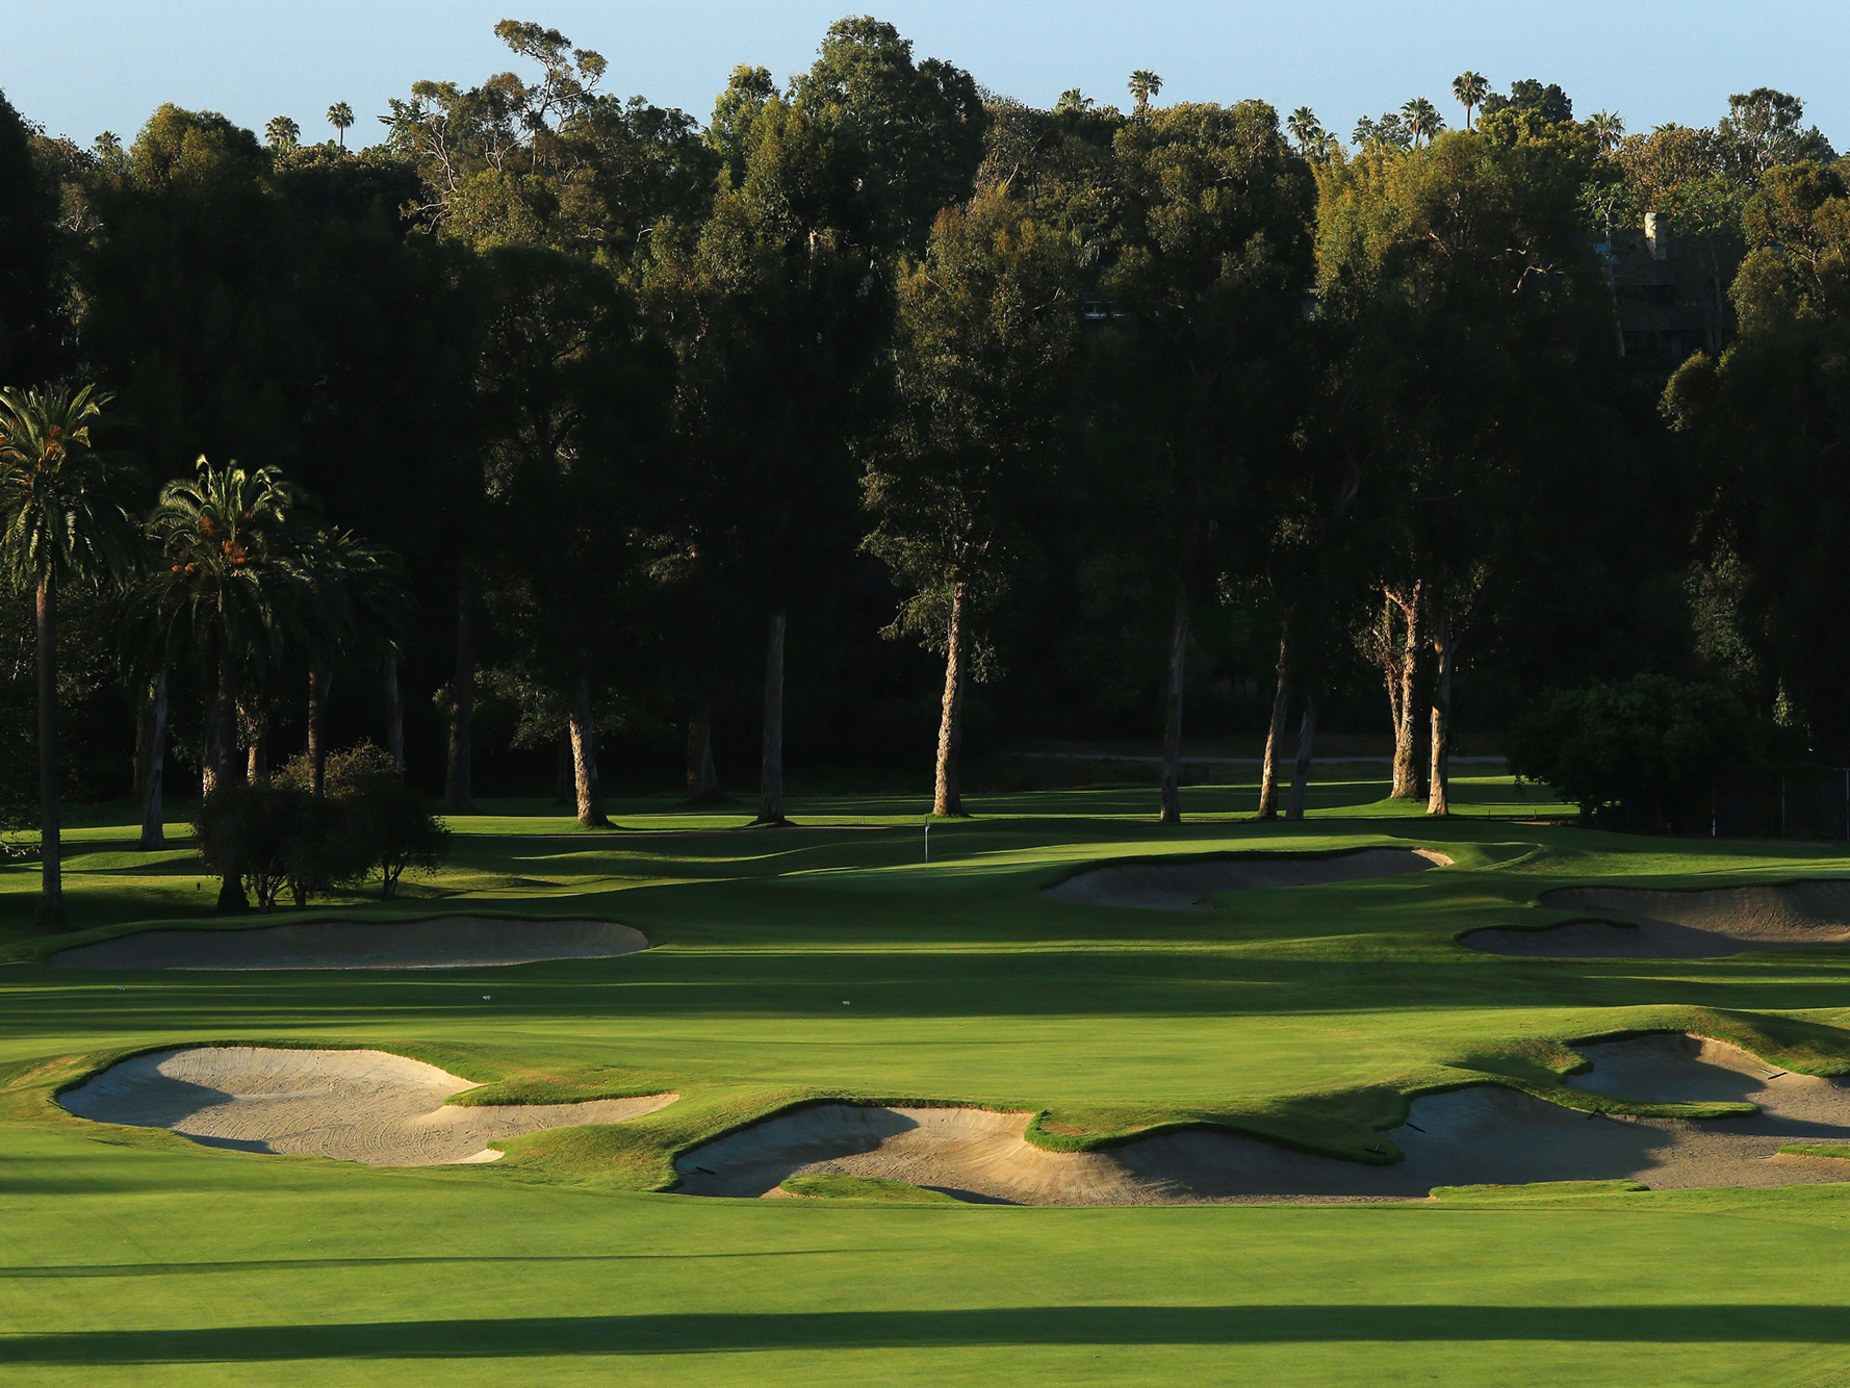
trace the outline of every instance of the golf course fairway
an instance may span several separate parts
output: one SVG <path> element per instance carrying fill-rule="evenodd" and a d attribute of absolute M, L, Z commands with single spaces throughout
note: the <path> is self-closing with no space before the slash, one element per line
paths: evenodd
<path fill-rule="evenodd" d="M 1030 1116 L 1024 1140 L 1050 1152 L 1108 1152 L 1168 1133 L 1228 1135 L 1307 1162 L 1396 1163 L 1395 1130 L 1422 1095 L 1515 1092 L 1597 1126 L 1639 1121 L 1726 1125 L 1753 1117 L 1727 1090 L 1624 1093 L 1577 1049 L 1651 1032 L 1711 1038 L 1776 1077 L 1850 1075 L 1850 946 L 1662 958 L 1522 957 L 1460 946 L 1473 929 L 1543 929 L 1589 918 L 1548 895 L 1572 888 L 1760 888 L 1850 875 L 1842 845 L 1678 841 L 1603 834 L 1542 823 L 1566 811 L 1503 777 L 1459 778 L 1454 818 L 1433 822 L 1389 801 L 1374 769 L 1331 769 L 1304 824 L 1253 824 L 1251 785 L 1186 787 L 1181 828 L 1156 826 L 1151 791 L 1109 788 L 969 797 L 972 819 L 934 825 L 926 863 L 918 803 L 871 797 L 792 801 L 795 829 L 742 830 L 742 813 L 687 813 L 670 800 L 615 802 L 616 832 L 579 831 L 547 805 L 511 803 L 456 820 L 447 864 L 388 904 L 359 894 L 265 920 L 219 921 L 181 825 L 166 852 L 137 853 L 124 806 L 80 812 L 66 833 L 69 934 L 31 933 L 36 872 L 19 863 L 0 878 L 0 1384 L 1017 1383 L 1843 1384 L 1850 1381 L 1850 1185 L 1830 1184 L 1833 1143 L 1785 1156 L 1804 1183 L 1651 1190 L 1651 1178 L 1479 1187 L 1361 1201 L 1062 1206 L 972 1203 L 875 1175 L 807 1175 L 763 1199 L 677 1194 L 676 1158 L 803 1105 L 953 1106 Z M 278 1047 L 400 1056 L 468 1084 L 449 1104 L 549 1105 L 668 1096 L 616 1121 L 493 1139 L 498 1160 L 402 1167 L 198 1144 L 179 1132 L 81 1118 L 58 1099 L 125 1057 L 196 1047 Z M 142 931 L 439 918 L 621 923 L 648 942 L 629 954 L 477 968 L 54 968 L 54 953 Z M 1049 889 L 1085 871 L 1153 856 L 1342 855 L 1365 849 L 1432 854 L 1430 870 L 1226 891 L 1193 910 L 1065 901 Z"/>

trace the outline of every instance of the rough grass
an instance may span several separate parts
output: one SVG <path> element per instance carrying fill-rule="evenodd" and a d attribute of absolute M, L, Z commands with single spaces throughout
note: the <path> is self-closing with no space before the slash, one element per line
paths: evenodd
<path fill-rule="evenodd" d="M 798 830 L 742 833 L 743 813 L 688 815 L 668 801 L 618 805 L 623 834 L 587 834 L 530 806 L 457 821 L 454 861 L 404 901 L 338 900 L 310 914 L 387 920 L 442 913 L 608 917 L 642 928 L 656 947 L 624 958 L 442 974 L 106 974 L 46 968 L 55 947 L 153 924 L 199 923 L 211 900 L 185 847 L 139 855 L 120 815 L 78 822 L 66 861 L 73 936 L 31 935 L 31 869 L 0 868 L 0 1038 L 0 1381 L 84 1383 L 123 1374 L 148 1383 L 450 1381 L 842 1382 L 1019 1380 L 1355 1382 L 1355 1376 L 1488 1382 L 1625 1383 L 1833 1382 L 1850 1375 L 1850 1188 L 1642 1193 L 1615 1184 L 1458 1191 L 1417 1206 L 1098 1210 L 914 1209 L 873 1196 L 740 1203 L 661 1196 L 675 1152 L 793 1103 L 825 1099 L 979 1104 L 1035 1111 L 1035 1140 L 1083 1148 L 1178 1123 L 1227 1125 L 1317 1151 L 1381 1161 L 1410 1094 L 1488 1079 L 1583 1105 L 1665 1111 L 1561 1087 L 1582 1061 L 1572 1043 L 1643 1030 L 1699 1031 L 1811 1074 L 1850 1067 L 1850 950 L 1610 963 L 1496 958 L 1455 947 L 1460 930 L 1558 919 L 1535 901 L 1549 888 L 1599 880 L 1696 886 L 1850 872 L 1838 848 L 1636 840 L 1476 815 L 1429 825 L 1361 777 L 1326 784 L 1309 825 L 1250 825 L 1251 787 L 1187 787 L 1182 830 L 1155 827 L 1149 791 L 1116 787 L 974 798 L 974 820 L 934 827 L 931 865 L 920 862 L 922 804 L 846 796 L 797 805 Z M 404 1172 L 203 1149 L 165 1132 L 87 1126 L 54 1107 L 52 1094 L 102 1062 L 147 1047 L 223 1040 L 390 1048 L 482 1082 L 468 1101 L 557 1101 L 676 1089 L 680 1102 L 634 1122 L 521 1137 L 493 1166 Z M 1403 878 L 1231 895 L 1204 913 L 1145 912 L 1059 903 L 1040 890 L 1079 865 L 1146 854 L 1340 850 L 1380 844 L 1439 847 L 1459 865 Z M 1552 808 L 1492 777 L 1459 787 L 1473 806 L 1544 819 Z"/>

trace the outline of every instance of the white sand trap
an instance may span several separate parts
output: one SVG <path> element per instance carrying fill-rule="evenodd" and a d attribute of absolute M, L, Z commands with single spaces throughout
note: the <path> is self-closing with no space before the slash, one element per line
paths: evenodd
<path fill-rule="evenodd" d="M 768 1197 L 791 1175 L 824 1173 L 894 1179 L 971 1200 L 1043 1205 L 1101 1205 L 1319 1199 L 1373 1200 L 1422 1198 L 1437 1186 L 1631 1179 L 1656 1187 L 1751 1186 L 1850 1181 L 1850 1161 L 1778 1155 L 1779 1146 L 1797 1142 L 1850 1143 L 1850 1087 L 1835 1081 L 1781 1073 L 1735 1048 L 1678 1035 L 1644 1037 L 1581 1048 L 1596 1068 L 1573 1083 L 1590 1091 L 1651 1102 L 1746 1101 L 1762 1106 L 1760 1115 L 1696 1120 L 1594 1116 L 1499 1086 L 1478 1085 L 1414 1099 L 1408 1122 L 1387 1134 L 1406 1156 L 1399 1164 L 1376 1166 L 1308 1155 L 1238 1134 L 1196 1129 L 1169 1133 L 1093 1153 L 1054 1153 L 1024 1140 L 1029 1114 L 950 1108 L 887 1108 L 825 1103 L 774 1117 L 688 1151 L 676 1163 L 681 1191 L 701 1195 Z"/>
<path fill-rule="evenodd" d="M 414 1166 L 488 1162 L 500 1156 L 488 1144 L 510 1137 L 552 1128 L 619 1122 L 661 1109 L 676 1099 L 675 1093 L 567 1104 L 480 1106 L 450 1106 L 447 1098 L 478 1086 L 429 1064 L 381 1051 L 212 1046 L 173 1049 L 130 1057 L 59 1096 L 58 1103 L 77 1116 L 105 1123 L 170 1129 L 204 1145 L 267 1153 L 311 1154 L 381 1166 Z"/>
<path fill-rule="evenodd" d="M 1850 880 L 1819 881 L 1684 891 L 1580 886 L 1546 893 L 1541 902 L 1552 909 L 1593 912 L 1620 924 L 1589 920 L 1538 929 L 1495 927 L 1468 932 L 1458 940 L 1466 947 L 1498 955 L 1566 958 L 1719 957 L 1745 952 L 1850 945 Z"/>
<path fill-rule="evenodd" d="M 1292 854 L 1247 854 L 1208 858 L 1169 859 L 1158 857 L 1109 865 L 1077 873 L 1047 889 L 1054 897 L 1086 904 L 1176 910 L 1204 908 L 1204 897 L 1239 890 L 1323 885 L 1423 871 L 1453 862 L 1446 854 L 1424 849 L 1375 848 L 1334 855 Z"/>
<path fill-rule="evenodd" d="M 610 958 L 643 950 L 648 942 L 640 932 L 625 925 L 589 920 L 521 920 L 460 916 L 404 923 L 310 922 L 225 930 L 152 930 L 68 949 L 52 956 L 53 967 L 106 970 L 356 970 L 469 968 L 514 965 L 554 960 Z"/>

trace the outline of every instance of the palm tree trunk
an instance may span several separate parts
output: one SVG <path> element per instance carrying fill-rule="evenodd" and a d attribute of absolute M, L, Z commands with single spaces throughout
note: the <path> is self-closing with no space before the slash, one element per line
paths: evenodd
<path fill-rule="evenodd" d="M 1166 824 L 1179 824 L 1181 820 L 1179 789 L 1180 782 L 1184 683 L 1190 618 L 1189 600 L 1186 584 L 1178 579 L 1175 595 L 1165 723 L 1162 750 L 1162 777 L 1159 822 Z"/>
<path fill-rule="evenodd" d="M 384 659 L 384 678 L 387 713 L 387 749 L 394 763 L 402 771 L 405 764 L 404 735 L 404 709 L 400 682 L 398 658 L 396 652 L 388 652 Z"/>
<path fill-rule="evenodd" d="M 459 577 L 457 592 L 455 669 L 450 692 L 449 735 L 445 798 L 448 808 L 455 813 L 473 812 L 471 784 L 472 730 L 476 680 L 472 612 L 472 583 L 466 571 Z"/>
<path fill-rule="evenodd" d="M 1304 820 L 1308 786 L 1313 763 L 1314 743 L 1318 714 L 1315 696 L 1306 692 L 1301 720 L 1291 788 L 1289 794 L 1285 816 L 1286 821 L 1298 822 Z"/>
<path fill-rule="evenodd" d="M 780 607 L 770 617 L 764 680 L 760 804 L 754 824 L 779 825 L 786 823 L 784 811 L 784 769 L 783 758 L 786 610 Z"/>
<path fill-rule="evenodd" d="M 259 785 L 267 784 L 269 780 L 268 753 L 268 738 L 269 732 L 267 718 L 260 714 L 252 715 L 246 710 L 239 721 L 250 728 L 247 752 L 246 780 L 248 784 Z"/>
<path fill-rule="evenodd" d="M 1427 811 L 1429 815 L 1444 816 L 1449 815 L 1449 761 L 1451 753 L 1451 715 L 1452 687 L 1458 641 L 1447 619 L 1442 616 L 1435 624 L 1433 644 L 1437 662 L 1431 711 L 1431 763 L 1430 786 Z"/>
<path fill-rule="evenodd" d="M 713 751 L 712 726 L 712 699 L 703 693 L 690 707 L 688 724 L 685 773 L 688 801 L 698 804 L 716 801 L 722 796 Z"/>
<path fill-rule="evenodd" d="M 236 778 L 237 711 L 238 707 L 236 654 L 228 641 L 221 637 L 218 654 L 218 679 L 214 705 L 214 722 L 216 726 L 216 742 L 214 748 L 213 783 L 215 788 L 230 787 Z M 221 913 L 241 913 L 249 910 L 249 902 L 242 888 L 240 868 L 234 865 L 224 873 L 215 909 Z"/>
<path fill-rule="evenodd" d="M 59 750 L 57 710 L 57 591 L 54 577 L 47 577 L 36 590 L 38 737 L 41 843 L 41 892 L 35 924 L 42 930 L 60 930 L 67 923 L 62 900 Z"/>
<path fill-rule="evenodd" d="M 577 821 L 583 827 L 609 828 L 610 824 L 605 812 L 596 757 L 596 742 L 592 711 L 588 672 L 581 665 L 568 715 L 573 758 Z"/>
<path fill-rule="evenodd" d="M 1262 820 L 1274 819 L 1277 814 L 1278 780 L 1277 771 L 1287 717 L 1291 689 L 1289 675 L 1289 613 L 1282 622 L 1278 659 L 1276 667 L 1276 684 L 1263 761 L 1259 804 L 1257 817 Z"/>
<path fill-rule="evenodd" d="M 936 761 L 933 816 L 962 816 L 960 768 L 964 692 L 967 676 L 968 637 L 965 581 L 960 577 L 954 581 L 947 647 L 945 684 L 941 702 L 941 718 Z"/>
<path fill-rule="evenodd" d="M 139 711 L 137 736 L 136 783 L 141 805 L 140 849 L 145 852 L 164 848 L 164 757 L 168 715 L 168 677 L 163 669 L 149 685 Z"/>
<path fill-rule="evenodd" d="M 318 798 L 324 795 L 327 758 L 327 749 L 325 741 L 325 706 L 329 685 L 329 678 L 319 668 L 310 668 L 306 726 L 307 749 L 311 770 L 311 793 Z"/>

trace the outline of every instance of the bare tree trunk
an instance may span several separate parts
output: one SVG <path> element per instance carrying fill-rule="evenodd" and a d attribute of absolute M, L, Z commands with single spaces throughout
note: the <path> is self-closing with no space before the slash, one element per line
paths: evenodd
<path fill-rule="evenodd" d="M 472 724 L 476 690 L 476 679 L 472 611 L 472 582 L 466 572 L 459 577 L 457 592 L 455 669 L 450 691 L 449 736 L 445 797 L 448 808 L 455 813 L 473 812 L 471 779 L 472 761 Z"/>
<path fill-rule="evenodd" d="M 218 654 L 218 678 L 214 706 L 216 733 L 212 767 L 214 788 L 229 787 L 234 783 L 237 773 L 237 734 L 238 686 L 236 656 L 229 644 L 221 639 Z M 249 910 L 249 902 L 243 890 L 239 865 L 232 865 L 224 873 L 215 909 L 222 913 L 241 913 Z"/>
<path fill-rule="evenodd" d="M 140 849 L 146 852 L 164 848 L 164 758 L 168 716 L 168 677 L 164 669 L 150 683 L 139 708 L 136 757 L 136 786 L 141 805 Z"/>
<path fill-rule="evenodd" d="M 1387 672 L 1390 702 L 1394 718 L 1394 757 L 1391 799 L 1417 799 L 1420 793 L 1419 763 L 1416 753 L 1416 706 L 1415 691 L 1419 652 L 1422 647 L 1420 628 L 1420 585 L 1416 583 L 1410 596 L 1400 596 L 1389 592 L 1385 598 L 1384 622 L 1392 628 L 1391 612 L 1398 608 L 1404 625 L 1404 640 L 1398 643 L 1396 663 Z"/>
<path fill-rule="evenodd" d="M 568 714 L 573 757 L 577 820 L 582 827 L 607 829 L 611 824 L 605 813 L 596 757 L 596 737 L 593 719 L 588 672 L 581 667 L 577 678 L 575 692 Z"/>
<path fill-rule="evenodd" d="M 57 696 L 57 642 L 58 596 L 54 577 L 49 577 L 36 588 L 36 607 L 39 789 L 41 804 L 41 893 L 35 920 L 39 930 L 60 930 L 67 922 L 62 902 L 59 747 Z"/>
<path fill-rule="evenodd" d="M 395 765 L 402 770 L 405 764 L 404 737 L 404 711 L 397 653 L 388 651 L 384 659 L 384 678 L 387 719 L 387 749 Z"/>
<path fill-rule="evenodd" d="M 1285 818 L 1294 822 L 1304 820 L 1307 792 L 1313 763 L 1314 745 L 1317 722 L 1317 706 L 1314 694 L 1305 694 L 1292 782 Z"/>
<path fill-rule="evenodd" d="M 686 785 L 688 799 L 694 803 L 710 803 L 722 797 L 714 759 L 712 735 L 712 700 L 704 694 L 690 706 L 686 755 Z"/>
<path fill-rule="evenodd" d="M 948 637 L 945 681 L 941 704 L 941 720 L 937 751 L 933 816 L 962 816 L 960 765 L 964 691 L 967 674 L 968 637 L 965 582 L 960 578 L 954 582 Z"/>
<path fill-rule="evenodd" d="M 786 610 L 780 608 L 770 617 L 764 680 L 760 804 L 755 824 L 780 825 L 785 823 L 784 804 L 784 767 L 783 762 L 785 641 L 787 618 Z"/>
<path fill-rule="evenodd" d="M 1437 660 L 1431 711 L 1431 762 L 1430 787 L 1427 811 L 1429 815 L 1444 816 L 1449 814 L 1449 760 L 1451 753 L 1451 707 L 1453 678 L 1458 640 L 1445 616 L 1434 622 L 1433 645 Z"/>
<path fill-rule="evenodd" d="M 307 749 L 311 771 L 311 793 L 318 798 L 324 794 L 328 753 L 325 736 L 326 703 L 331 681 L 320 668 L 310 668 L 306 726 Z"/>
<path fill-rule="evenodd" d="M 1263 761 L 1261 786 L 1257 817 L 1263 821 L 1277 817 L 1278 780 L 1277 771 L 1287 717 L 1291 688 L 1289 676 L 1289 616 L 1288 612 L 1282 624 L 1276 672 L 1276 684 Z"/>
<path fill-rule="evenodd" d="M 1165 722 L 1162 750 L 1162 777 L 1159 821 L 1164 824 L 1180 824 L 1181 818 L 1179 795 L 1184 687 L 1190 616 L 1187 585 L 1178 579 L 1175 596 Z"/>

